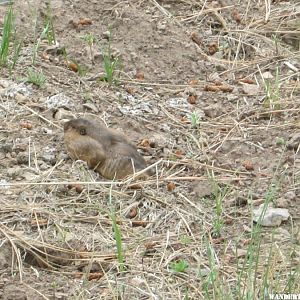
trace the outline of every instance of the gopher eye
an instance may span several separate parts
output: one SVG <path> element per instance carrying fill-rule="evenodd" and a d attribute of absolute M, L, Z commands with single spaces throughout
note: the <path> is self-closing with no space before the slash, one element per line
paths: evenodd
<path fill-rule="evenodd" d="M 86 135 L 86 129 L 85 128 L 81 128 L 80 131 L 80 135 Z"/>

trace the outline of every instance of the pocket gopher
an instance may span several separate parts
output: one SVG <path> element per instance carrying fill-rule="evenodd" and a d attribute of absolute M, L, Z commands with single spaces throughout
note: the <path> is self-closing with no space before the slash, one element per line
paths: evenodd
<path fill-rule="evenodd" d="M 112 129 L 109 129 L 95 121 L 80 118 L 68 121 L 64 125 L 64 139 L 66 148 L 69 154 L 72 159 L 79 159 L 87 162 L 88 166 L 98 172 L 104 177 L 108 179 L 121 179 L 129 175 L 144 169 L 147 165 L 145 160 L 138 152 L 134 146 L 130 144 L 122 134 Z M 143 174 L 147 176 L 152 175 L 150 171 Z"/>

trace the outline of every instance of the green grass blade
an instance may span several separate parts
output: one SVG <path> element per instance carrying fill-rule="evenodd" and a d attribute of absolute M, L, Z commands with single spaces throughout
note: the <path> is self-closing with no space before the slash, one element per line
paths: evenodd
<path fill-rule="evenodd" d="M 13 29 L 13 17 L 14 19 L 13 13 L 13 9 L 11 4 L 6 15 L 5 16 L 3 29 L 2 33 L 2 37 L 0 49 L 0 64 L 5 65 L 6 65 L 9 52 L 9 46 L 11 41 Z"/>
<path fill-rule="evenodd" d="M 120 269 L 120 272 L 122 272 L 125 270 L 124 265 L 124 257 L 123 253 L 122 244 L 121 232 L 119 226 L 117 225 L 115 213 L 111 213 L 111 216 L 113 227 L 116 243 L 117 251 L 117 256 Z"/>

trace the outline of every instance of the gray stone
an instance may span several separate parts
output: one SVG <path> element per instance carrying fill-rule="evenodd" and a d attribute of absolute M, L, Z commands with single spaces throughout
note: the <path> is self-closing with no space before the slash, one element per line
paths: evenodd
<path fill-rule="evenodd" d="M 258 208 L 253 210 L 253 221 L 260 224 L 260 225 L 270 227 L 278 226 L 284 221 L 288 219 L 290 215 L 288 209 L 282 208 L 273 208 L 272 206 L 268 205 L 264 213 L 263 214 L 265 204 L 261 204 Z"/>
<path fill-rule="evenodd" d="M 52 95 L 54 96 L 47 97 L 46 102 L 45 100 L 47 108 L 51 109 L 63 107 L 68 107 L 73 106 L 73 102 L 71 98 L 67 96 L 63 93 L 58 93 L 60 94 Z"/>
<path fill-rule="evenodd" d="M 298 146 L 299 148 L 300 140 L 300 132 L 297 132 L 295 133 L 291 136 L 290 137 L 289 142 L 288 140 L 287 146 L 289 149 L 293 149 L 297 150 Z"/>
<path fill-rule="evenodd" d="M 294 191 L 289 191 L 285 193 L 284 196 L 285 198 L 291 201 L 295 200 L 296 199 L 296 195 Z"/>
<path fill-rule="evenodd" d="M 3 143 L 5 144 L 0 145 L 0 151 L 5 153 L 12 152 L 13 148 L 13 144 Z"/>
<path fill-rule="evenodd" d="M 7 175 L 8 177 L 13 179 L 20 175 L 21 171 L 21 168 L 18 166 L 13 166 L 15 167 L 8 168 L 7 171 Z"/>
<path fill-rule="evenodd" d="M 88 103 L 85 103 L 84 102 L 83 107 L 91 110 L 95 112 L 96 113 L 100 112 L 99 111 L 99 110 L 95 105 L 95 104 L 91 102 L 86 102 Z"/>
<path fill-rule="evenodd" d="M 249 95 L 257 95 L 260 91 L 259 86 L 258 86 L 254 84 L 243 84 L 242 87 L 243 93 Z"/>
<path fill-rule="evenodd" d="M 73 118 L 72 113 L 69 111 L 63 108 L 59 108 L 55 113 L 54 115 L 54 119 L 59 120 L 68 120 Z"/>
<path fill-rule="evenodd" d="M 28 164 L 29 160 L 29 154 L 26 152 L 19 152 L 17 155 L 17 163 L 20 164 Z"/>
<path fill-rule="evenodd" d="M 42 155 L 42 160 L 47 163 L 49 163 L 53 165 L 56 163 L 56 150 L 54 148 L 46 147 L 45 146 L 44 151 Z"/>
<path fill-rule="evenodd" d="M 42 126 L 41 131 L 43 134 L 52 135 L 53 134 L 53 130 L 45 127 L 43 127 Z"/>

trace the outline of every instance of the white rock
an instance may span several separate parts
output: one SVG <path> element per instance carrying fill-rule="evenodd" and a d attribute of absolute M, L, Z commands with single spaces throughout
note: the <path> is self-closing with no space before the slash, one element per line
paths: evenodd
<path fill-rule="evenodd" d="M 20 83 L 13 83 L 6 88 L 5 91 L 5 96 L 13 98 L 17 96 L 15 95 L 21 94 L 25 97 L 31 95 L 32 93 L 32 89 L 30 86 L 26 86 L 26 84 L 22 82 Z M 20 97 L 19 95 L 18 97 Z"/>
<path fill-rule="evenodd" d="M 83 106 L 84 107 L 93 111 L 96 113 L 100 112 L 99 111 L 99 110 L 94 103 L 90 102 L 86 102 L 88 103 L 84 103 Z"/>
<path fill-rule="evenodd" d="M 262 73 L 262 77 L 265 79 L 270 79 L 274 78 L 270 71 L 265 71 L 267 72 Z"/>
<path fill-rule="evenodd" d="M 4 189 L 8 189 L 9 187 L 9 185 L 7 185 L 8 183 L 5 179 L 1 179 L 0 182 L 0 189 L 3 188 Z"/>
<path fill-rule="evenodd" d="M 60 108 L 55 112 L 54 117 L 54 119 L 59 120 L 67 119 L 68 120 L 72 118 L 72 113 L 69 111 L 65 109 L 61 108 Z"/>
<path fill-rule="evenodd" d="M 280 225 L 282 221 L 284 221 L 288 219 L 290 215 L 288 211 L 288 209 L 280 208 L 273 208 L 272 206 L 268 205 L 264 212 L 264 208 L 265 204 L 261 204 L 258 208 L 253 210 L 253 221 L 260 224 L 260 225 L 265 226 L 271 227 Z"/>
<path fill-rule="evenodd" d="M 51 109 L 53 108 L 68 107 L 73 106 L 73 103 L 71 98 L 67 96 L 63 93 L 61 93 L 48 97 L 47 98 L 45 102 L 46 102 L 47 108 Z"/>
<path fill-rule="evenodd" d="M 52 135 L 53 134 L 53 130 L 45 127 L 43 127 L 42 126 L 41 131 L 43 134 Z"/>
<path fill-rule="evenodd" d="M 248 84 L 244 83 L 246 84 L 242 84 L 242 89 L 244 94 L 251 95 L 257 95 L 259 92 L 260 91 L 259 86 L 258 86 L 254 84 Z"/>

